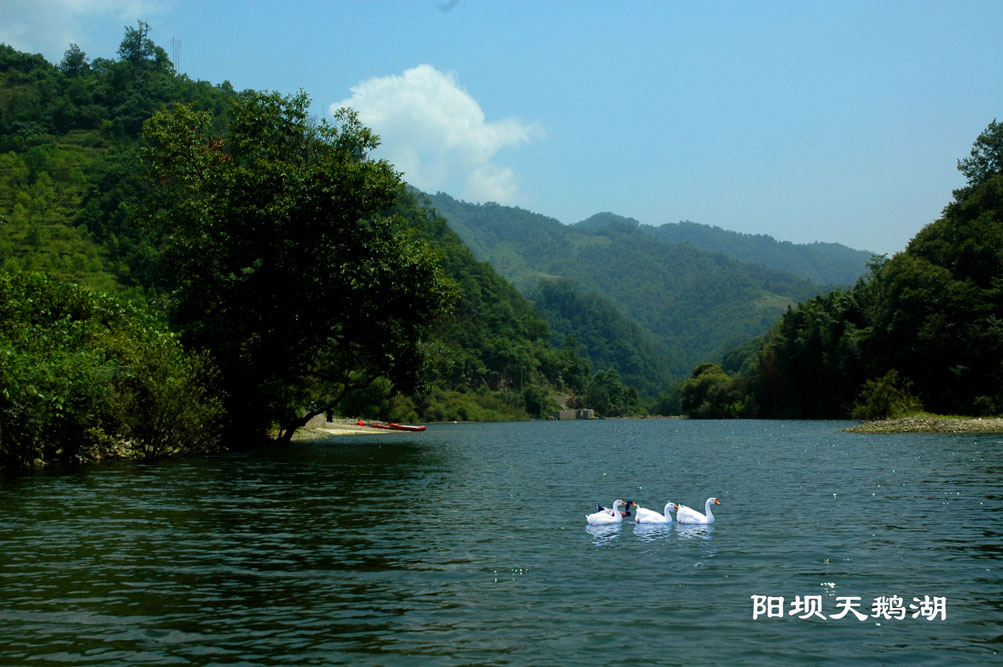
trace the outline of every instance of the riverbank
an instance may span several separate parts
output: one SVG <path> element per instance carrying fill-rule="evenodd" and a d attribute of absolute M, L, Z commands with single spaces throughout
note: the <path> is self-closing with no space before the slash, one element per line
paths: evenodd
<path fill-rule="evenodd" d="M 915 415 L 907 417 L 867 422 L 843 430 L 852 433 L 937 433 L 946 434 L 957 433 L 961 434 L 972 433 L 996 433 L 1003 434 L 1003 418 L 946 417 L 927 415 Z"/>
<path fill-rule="evenodd" d="M 945 434 L 986 433 L 1003 434 L 1003 418 L 948 417 L 929 415 L 915 415 L 907 417 L 866 422 L 846 429 L 843 432 L 856 433 L 938 433 Z M 309 441 L 344 435 L 386 434 L 394 432 L 357 425 L 356 419 L 336 418 L 329 422 L 321 414 L 293 435 L 293 441 Z"/>
<path fill-rule="evenodd" d="M 327 421 L 324 415 L 318 415 L 303 427 L 297 430 L 293 436 L 293 441 L 306 441 L 322 439 L 333 436 L 365 434 L 388 433 L 388 431 L 363 426 L 359 426 L 357 419 L 335 418 L 331 421 Z"/>

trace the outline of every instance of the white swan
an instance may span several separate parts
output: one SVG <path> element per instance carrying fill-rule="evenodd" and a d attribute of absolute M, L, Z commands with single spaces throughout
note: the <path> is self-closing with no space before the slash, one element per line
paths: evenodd
<path fill-rule="evenodd" d="M 635 522 L 641 524 L 646 524 L 650 523 L 657 524 L 671 524 L 673 520 L 670 512 L 678 508 L 675 503 L 669 502 L 665 506 L 662 514 L 650 509 L 641 507 L 637 507 L 635 514 Z"/>
<path fill-rule="evenodd" d="M 597 525 L 615 523 L 622 523 L 622 518 L 620 509 L 625 503 L 619 499 L 613 503 L 612 513 L 608 510 L 598 511 L 594 513 L 586 515 L 587 522 L 591 525 Z"/>
<path fill-rule="evenodd" d="M 698 512 L 689 507 L 682 505 L 678 505 L 676 518 L 679 523 L 688 524 L 709 524 L 714 523 L 715 518 L 711 510 L 711 504 L 720 504 L 717 498 L 712 497 L 707 499 L 705 506 L 705 513 Z"/>

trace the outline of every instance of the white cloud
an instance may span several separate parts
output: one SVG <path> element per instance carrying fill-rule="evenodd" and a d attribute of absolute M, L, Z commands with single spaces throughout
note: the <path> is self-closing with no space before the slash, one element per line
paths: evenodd
<path fill-rule="evenodd" d="M 352 97 L 332 104 L 329 111 L 349 106 L 357 111 L 362 122 L 380 135 L 382 143 L 379 154 L 405 173 L 405 180 L 422 190 L 461 188 L 462 192 L 450 192 L 475 201 L 515 202 L 518 189 L 513 169 L 492 163 L 496 153 L 503 148 L 527 143 L 542 133 L 540 125 L 510 118 L 489 122 L 477 101 L 459 85 L 456 74 L 441 72 L 429 65 L 420 65 L 399 75 L 371 78 L 351 88 Z"/>
<path fill-rule="evenodd" d="M 48 61 L 58 64 L 71 42 L 83 46 L 88 42 L 84 24 L 87 19 L 111 19 L 123 25 L 134 25 L 139 18 L 149 21 L 159 12 L 163 2 L 156 0 L 4 0 L 0 20 L 0 41 L 26 53 L 42 53 Z M 116 57 L 106 53 L 103 57 Z"/>

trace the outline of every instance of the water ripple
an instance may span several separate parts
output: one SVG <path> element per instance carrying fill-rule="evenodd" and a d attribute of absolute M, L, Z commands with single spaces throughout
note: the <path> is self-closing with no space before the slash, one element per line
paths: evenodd
<path fill-rule="evenodd" d="M 1003 457 L 997 441 L 959 436 L 875 437 L 839 433 L 839 424 L 820 422 L 697 422 L 631 421 L 433 426 L 421 436 L 345 439 L 218 458 L 150 464 L 111 464 L 6 478 L 0 487 L 0 623 L 5 630 L 0 662 L 313 664 L 405 662 L 447 664 L 557 663 L 858 662 L 982 663 L 994 661 L 1000 646 L 1003 493 L 998 490 Z M 584 525 L 585 513 L 620 496 L 657 506 L 664 497 L 698 507 L 709 494 L 722 500 L 713 526 Z M 947 600 L 947 621 L 830 618 L 844 599 L 858 597 L 868 615 L 877 596 L 943 597 Z M 821 596 L 825 619 L 753 618 L 753 595 L 782 597 L 788 606 L 798 596 Z"/>

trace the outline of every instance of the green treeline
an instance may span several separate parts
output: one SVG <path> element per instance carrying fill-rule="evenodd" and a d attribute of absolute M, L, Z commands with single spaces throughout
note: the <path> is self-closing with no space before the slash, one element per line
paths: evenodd
<path fill-rule="evenodd" d="M 868 273 L 853 288 L 810 299 L 789 310 L 756 347 L 732 356 L 724 365 L 706 364 L 697 367 L 682 388 L 682 407 L 689 415 L 710 417 L 741 416 L 780 418 L 878 418 L 923 409 L 939 413 L 979 416 L 1003 414 L 1003 126 L 994 120 L 976 140 L 970 155 L 957 163 L 968 184 L 957 191 L 940 218 L 920 231 L 900 254 L 873 262 Z"/>
<path fill-rule="evenodd" d="M 69 46 L 60 65 L 53 66 L 38 55 L 27 55 L 0 43 L 0 270 L 43 270 L 47 275 L 112 291 L 141 294 L 153 279 L 152 259 L 156 239 L 130 222 L 135 205 L 150 191 L 150 182 L 137 162 L 142 124 L 158 108 L 172 101 L 191 102 L 220 116 L 236 93 L 228 83 L 216 86 L 175 75 L 165 51 L 148 39 L 148 26 L 141 21 L 136 28 L 126 28 L 117 61 L 100 58 L 90 61 L 76 45 Z"/>
<path fill-rule="evenodd" d="M 545 416 L 559 407 L 550 397 L 551 391 L 582 393 L 592 381 L 590 366 L 575 349 L 553 347 L 550 329 L 532 305 L 486 263 L 478 261 L 442 218 L 429 209 L 420 193 L 413 191 L 400 200 L 396 212 L 409 221 L 418 235 L 438 251 L 442 267 L 451 280 L 457 296 L 448 317 L 439 318 L 433 325 L 433 334 L 427 350 L 426 378 L 433 389 L 418 397 L 417 414 L 431 421 L 510 419 L 525 414 L 536 417 Z"/>
<path fill-rule="evenodd" d="M 379 140 L 346 109 L 332 124 L 309 119 L 307 97 L 235 90 L 227 83 L 217 86 L 179 76 L 143 22 L 127 29 L 116 60 L 92 60 L 72 44 L 58 67 L 0 44 L 0 328 L 0 466 L 130 455 L 152 457 L 245 445 L 268 437 L 286 440 L 313 415 L 329 413 L 399 420 L 520 419 L 545 416 L 558 408 L 554 396 L 602 398 L 604 415 L 638 414 L 642 407 L 614 373 L 594 372 L 576 345 L 553 346 L 551 330 L 532 305 L 486 264 L 477 261 L 442 220 L 405 187 L 393 165 L 369 157 Z"/>

